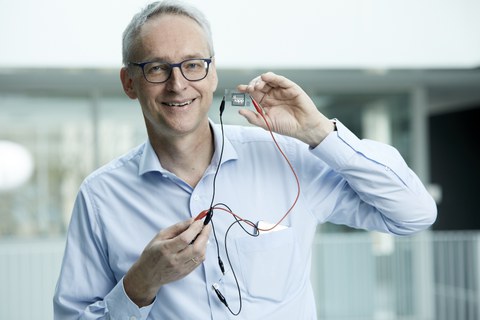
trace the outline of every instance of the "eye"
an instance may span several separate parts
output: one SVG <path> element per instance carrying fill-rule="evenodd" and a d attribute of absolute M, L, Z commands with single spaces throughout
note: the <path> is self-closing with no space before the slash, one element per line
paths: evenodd
<path fill-rule="evenodd" d="M 203 60 L 190 60 L 183 63 L 183 69 L 189 71 L 194 71 L 194 70 L 203 68 Z"/>
<path fill-rule="evenodd" d="M 149 74 L 156 74 L 168 72 L 170 71 L 170 66 L 168 63 L 156 62 L 151 62 L 153 63 L 149 63 L 143 68 L 145 68 L 145 72 Z"/>

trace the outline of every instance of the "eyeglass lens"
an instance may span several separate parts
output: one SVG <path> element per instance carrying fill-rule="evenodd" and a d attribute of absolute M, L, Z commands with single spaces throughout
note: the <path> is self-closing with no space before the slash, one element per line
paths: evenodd
<path fill-rule="evenodd" d="M 200 80 L 206 77 L 208 70 L 208 64 L 205 60 L 201 59 L 192 59 L 181 62 L 180 67 L 181 73 L 187 80 L 192 81 Z M 154 82 L 163 82 L 167 81 L 171 74 L 172 70 L 176 65 L 171 64 L 163 62 L 151 62 L 144 65 L 144 73 L 147 81 Z"/>

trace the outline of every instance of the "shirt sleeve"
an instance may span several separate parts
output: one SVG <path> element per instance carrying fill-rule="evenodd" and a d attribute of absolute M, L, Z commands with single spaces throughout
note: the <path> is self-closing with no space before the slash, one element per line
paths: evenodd
<path fill-rule="evenodd" d="M 408 166 L 397 150 L 391 146 L 371 140 L 360 140 L 340 122 L 336 121 L 337 130 L 328 135 L 317 147 L 311 150 L 316 157 L 322 159 L 333 171 L 317 180 L 317 184 L 326 184 L 330 191 L 328 195 L 321 198 L 329 198 L 330 207 L 327 214 L 316 212 L 317 217 L 322 215 L 322 220 L 338 224 L 343 224 L 356 228 L 386 232 L 401 235 L 408 234 L 428 228 L 436 219 L 437 209 L 434 201 L 418 177 Z"/>
<path fill-rule="evenodd" d="M 88 190 L 84 183 L 81 188 L 75 203 L 69 227 L 64 255 L 60 274 L 57 284 L 54 297 L 54 319 L 64 320 L 69 319 L 146 319 L 154 303 L 141 309 L 129 299 L 125 292 L 123 285 L 123 278 L 117 282 L 109 266 L 107 250 L 98 227 L 96 218 L 93 211 L 94 207 L 88 195 Z"/>

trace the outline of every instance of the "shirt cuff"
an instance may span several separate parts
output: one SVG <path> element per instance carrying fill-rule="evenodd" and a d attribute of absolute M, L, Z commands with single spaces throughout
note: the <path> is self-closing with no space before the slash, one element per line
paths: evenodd
<path fill-rule="evenodd" d="M 311 150 L 311 152 L 324 161 L 331 167 L 336 170 L 346 166 L 351 158 L 356 154 L 356 145 L 359 143 L 360 139 L 339 121 L 334 118 L 336 130 L 331 132 L 319 145 Z"/>
<path fill-rule="evenodd" d="M 148 316 L 155 302 L 155 299 L 150 305 L 140 308 L 129 298 L 125 291 L 123 284 L 123 277 L 104 299 L 105 303 L 110 315 L 111 319 L 139 319 L 147 319 Z"/>

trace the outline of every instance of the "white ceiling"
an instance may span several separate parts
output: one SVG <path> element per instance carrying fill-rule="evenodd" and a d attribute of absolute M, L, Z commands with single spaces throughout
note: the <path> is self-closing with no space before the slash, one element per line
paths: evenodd
<path fill-rule="evenodd" d="M 369 69 L 428 68 L 470 68 L 480 66 L 480 0 L 299 0 L 295 1 L 255 0 L 230 1 L 224 0 L 189 0 L 204 11 L 211 22 L 215 40 L 217 63 L 220 68 L 332 68 Z M 0 0 L 0 37 L 2 41 L 0 55 L 0 67 L 42 67 L 117 68 L 121 62 L 120 46 L 122 32 L 132 15 L 148 2 L 144 0 L 117 1 L 113 0 L 85 0 L 81 1 L 65 0 Z"/>

